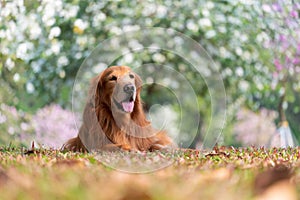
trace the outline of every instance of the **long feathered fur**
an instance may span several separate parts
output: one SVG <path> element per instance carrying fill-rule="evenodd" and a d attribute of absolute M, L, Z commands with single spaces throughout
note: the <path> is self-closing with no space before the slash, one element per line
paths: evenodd
<path fill-rule="evenodd" d="M 117 124 L 114 118 L 111 107 L 110 96 L 106 92 L 113 92 L 109 89 L 105 88 L 105 84 L 103 84 L 103 73 L 92 80 L 89 94 L 89 98 L 85 107 L 83 115 L 83 123 L 76 138 L 72 138 L 63 145 L 63 149 L 74 151 L 84 151 L 114 149 L 118 149 L 118 147 L 124 150 L 138 150 L 142 151 L 149 150 L 160 150 L 158 149 L 173 147 L 174 145 L 171 139 L 166 134 L 164 131 L 155 131 L 151 126 L 150 122 L 148 122 L 144 113 L 142 103 L 140 96 L 142 81 L 136 74 L 135 84 L 137 88 L 137 96 L 134 105 L 133 111 L 130 115 L 129 123 L 121 129 Z"/>

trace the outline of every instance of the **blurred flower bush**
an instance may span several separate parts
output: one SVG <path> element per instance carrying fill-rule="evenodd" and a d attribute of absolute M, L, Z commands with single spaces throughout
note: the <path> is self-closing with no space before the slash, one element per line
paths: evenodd
<path fill-rule="evenodd" d="M 96 46 L 103 40 L 134 30 L 143 30 L 143 27 L 157 27 L 170 28 L 185 34 L 201 44 L 215 61 L 216 66 L 220 71 L 226 88 L 228 105 L 232 105 L 242 96 L 246 107 L 255 111 L 263 107 L 272 110 L 278 110 L 279 103 L 286 113 L 293 132 L 300 138 L 300 127 L 299 123 L 300 111 L 299 99 L 300 49 L 300 23 L 299 18 L 300 6 L 299 2 L 277 0 L 273 1 L 247 1 L 241 0 L 219 1 L 194 0 L 178 1 L 165 0 L 151 1 L 81 1 L 73 0 L 67 1 L 57 0 L 29 1 L 17 0 L 15 1 L 1 1 L 0 6 L 0 81 L 1 87 L 0 100 L 8 105 L 16 107 L 19 113 L 26 112 L 33 113 L 43 106 L 54 103 L 70 108 L 70 93 L 78 69 L 83 61 Z M 210 119 L 211 111 L 211 101 L 209 92 L 205 83 L 195 72 L 191 70 L 183 59 L 169 52 L 158 51 L 150 53 L 145 51 L 122 57 L 114 64 L 123 64 L 133 66 L 138 66 L 147 63 L 157 63 L 170 66 L 182 73 L 187 72 L 192 85 L 197 85 L 200 109 L 203 121 L 200 125 L 201 130 Z M 128 41 L 128 47 L 124 50 L 133 50 L 138 41 Z M 150 95 L 155 99 L 163 97 L 159 92 Z M 17 124 L 22 121 L 12 120 Z M 180 44 L 180 40 L 173 40 Z"/>
<path fill-rule="evenodd" d="M 237 112 L 236 121 L 233 131 L 237 141 L 246 146 L 254 145 L 255 146 L 267 146 L 268 144 L 274 146 L 280 146 L 280 142 L 272 139 L 276 133 L 276 126 L 274 122 L 276 117 L 276 112 L 265 109 L 261 109 L 258 113 L 256 113 L 248 109 L 243 108 Z M 272 140 L 272 144 L 270 141 Z"/>
<path fill-rule="evenodd" d="M 24 112 L 19 111 L 14 107 L 6 105 L 2 103 L 1 102 L 0 109 L 0 144 L 4 145 L 8 145 L 10 143 L 18 145 L 22 143 L 24 144 L 30 141 L 28 139 L 32 136 L 34 132 L 34 128 L 33 128 L 31 123 L 32 119 L 32 116 L 24 113 Z"/>
<path fill-rule="evenodd" d="M 2 104 L 1 103 L 0 112 L 0 129 L 1 133 L 0 138 L 0 144 L 4 145 L 11 143 L 15 145 L 22 145 L 29 146 L 32 140 L 41 145 L 47 147 L 56 148 L 60 148 L 62 144 L 72 137 L 76 136 L 77 132 L 77 129 L 75 125 L 76 116 L 74 116 L 72 112 L 64 109 L 60 106 L 55 104 L 50 105 L 40 109 L 34 114 L 32 116 L 31 114 L 17 111 L 16 108 Z"/>
<path fill-rule="evenodd" d="M 52 104 L 41 109 L 37 111 L 33 117 L 31 122 L 34 129 L 35 135 L 35 140 L 39 143 L 46 146 L 50 147 L 59 148 L 65 142 L 69 139 L 76 136 L 77 130 L 75 123 L 75 117 L 72 112 L 64 109 L 58 105 Z"/>

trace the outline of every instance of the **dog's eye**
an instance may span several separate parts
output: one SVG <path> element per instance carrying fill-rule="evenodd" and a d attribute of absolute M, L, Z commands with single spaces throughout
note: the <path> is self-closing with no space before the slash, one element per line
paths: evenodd
<path fill-rule="evenodd" d="M 135 77 L 133 76 L 135 75 L 131 74 L 128 76 L 132 79 Z"/>
<path fill-rule="evenodd" d="M 117 77 L 116 76 L 112 76 L 112 78 L 111 76 L 109 80 L 112 81 L 116 81 L 117 79 Z"/>

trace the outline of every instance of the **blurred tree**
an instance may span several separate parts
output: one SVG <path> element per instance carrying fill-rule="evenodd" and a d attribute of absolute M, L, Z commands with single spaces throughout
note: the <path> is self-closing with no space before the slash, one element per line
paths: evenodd
<path fill-rule="evenodd" d="M 53 101 L 69 108 L 71 91 L 77 71 L 83 61 L 100 42 L 108 38 L 133 30 L 141 30 L 145 27 L 158 27 L 171 28 L 188 36 L 201 44 L 213 58 L 222 75 L 226 89 L 228 105 L 239 105 L 236 101 L 242 99 L 253 110 L 263 107 L 276 110 L 283 89 L 281 84 L 277 84 L 282 80 L 280 74 L 274 74 L 274 64 L 270 61 L 274 60 L 278 70 L 276 57 L 282 62 L 287 51 L 279 50 L 286 44 L 280 43 L 270 46 L 270 41 L 279 40 L 278 36 L 288 26 L 288 31 L 284 32 L 284 38 L 299 35 L 299 15 L 299 4 L 285 3 L 290 7 L 294 7 L 288 15 L 293 21 L 291 26 L 286 23 L 286 13 L 276 10 L 279 4 L 270 4 L 257 1 L 196 1 L 192 0 L 182 1 L 161 0 L 155 1 L 82 1 L 74 0 L 64 1 L 60 0 L 52 1 L 1 1 L 0 8 L 0 63 L 1 89 L 0 98 L 6 103 L 23 110 L 31 112 Z M 120 58 L 116 63 L 121 62 L 130 66 L 134 65 L 154 62 L 173 67 L 181 72 L 186 72 L 188 79 L 197 90 L 198 98 L 202 120 L 207 124 L 210 118 L 211 99 L 205 82 L 183 59 L 169 52 L 156 52 L 150 54 L 146 52 L 136 53 L 133 58 L 128 60 Z M 299 62 L 293 66 L 293 76 L 289 76 L 289 86 L 292 90 L 285 90 L 285 105 L 289 102 L 287 118 L 292 118 L 300 114 L 299 103 L 295 100 L 299 90 L 299 78 L 295 74 L 299 68 Z M 146 99 L 146 103 L 151 104 L 152 99 L 160 99 L 163 95 L 150 87 L 146 90 L 151 94 L 151 98 Z M 231 123 L 225 130 L 225 137 L 231 137 Z M 295 120 L 289 121 L 300 136 Z M 236 112 L 228 113 L 232 123 Z M 282 71 L 291 72 L 291 67 Z M 278 50 L 275 55 L 273 50 Z"/>

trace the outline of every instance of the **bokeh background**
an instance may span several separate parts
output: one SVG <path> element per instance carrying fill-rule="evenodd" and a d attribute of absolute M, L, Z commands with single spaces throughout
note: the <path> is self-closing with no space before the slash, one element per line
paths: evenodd
<path fill-rule="evenodd" d="M 226 122 L 219 144 L 238 146 L 294 146 L 300 138 L 300 22 L 300 3 L 293 1 L 251 1 L 239 0 L 217 1 L 196 1 L 192 0 L 178 1 L 81 1 L 77 0 L 9 1 L 1 0 L 0 5 L 0 117 L 0 145 L 28 145 L 33 140 L 42 145 L 58 148 L 65 141 L 76 134 L 76 127 L 74 122 L 81 114 L 71 112 L 72 89 L 77 72 L 83 61 L 101 41 L 133 31 L 142 30 L 147 27 L 156 27 L 169 28 L 182 33 L 201 44 L 214 61 L 223 79 L 226 92 L 227 113 Z M 171 67 L 185 74 L 190 82 L 195 88 L 201 118 L 195 139 L 190 147 L 200 147 L 204 132 L 211 116 L 211 98 L 204 80 L 194 69 L 181 58 L 167 51 L 145 51 L 129 54 L 115 60 L 113 64 L 136 66 L 154 63 Z M 156 84 L 146 86 L 142 95 L 147 111 L 153 103 L 168 101 L 172 106 L 172 99 Z M 289 138 L 292 132 L 293 143 L 282 138 Z M 135 47 L 138 41 L 127 41 Z M 188 125 L 187 123 L 185 128 L 188 135 Z M 99 63 L 100 68 L 106 64 Z M 180 44 L 180 40 L 173 40 Z M 191 111 L 194 105 L 190 105 Z"/>

